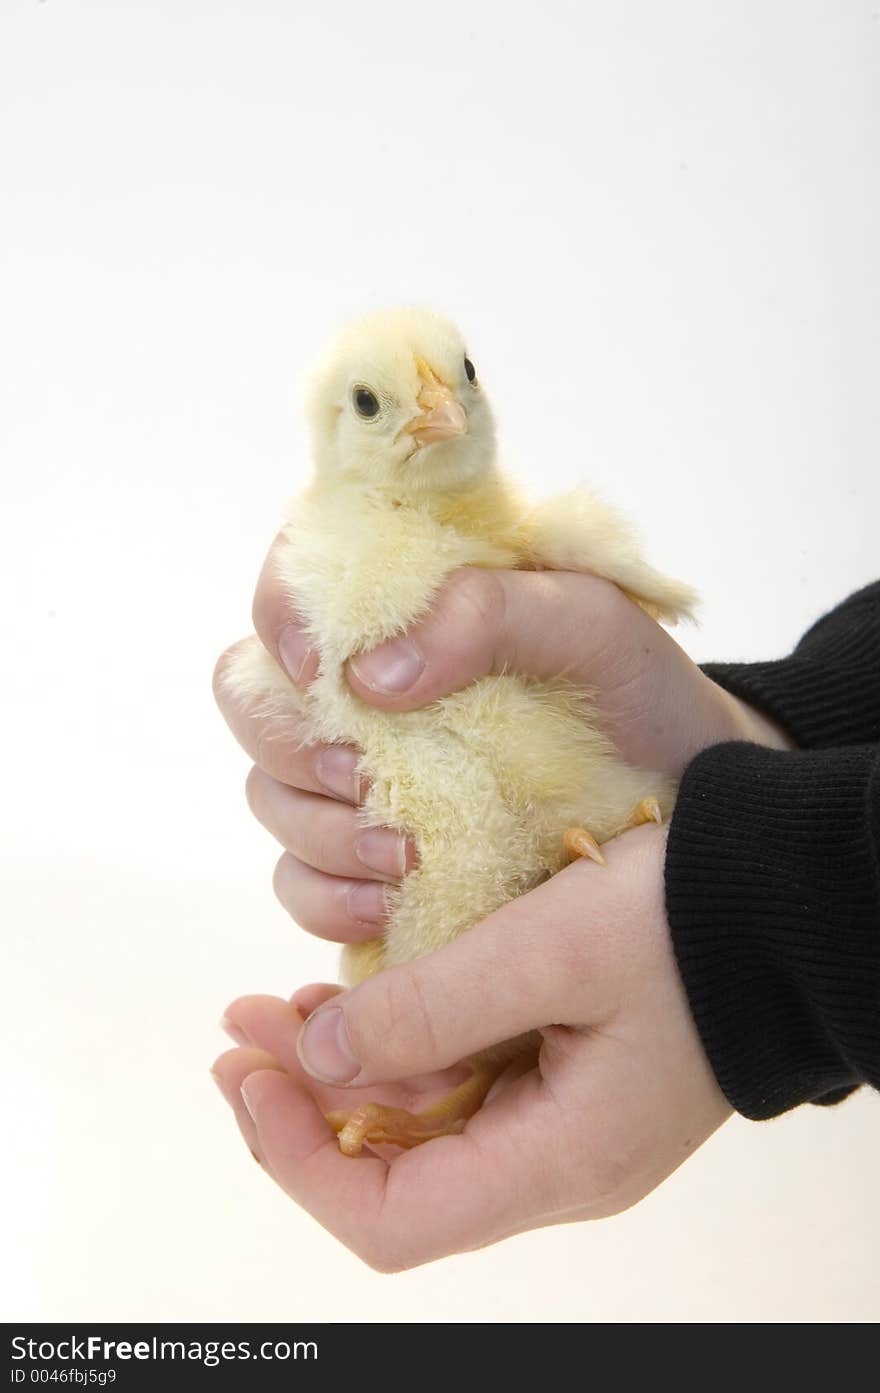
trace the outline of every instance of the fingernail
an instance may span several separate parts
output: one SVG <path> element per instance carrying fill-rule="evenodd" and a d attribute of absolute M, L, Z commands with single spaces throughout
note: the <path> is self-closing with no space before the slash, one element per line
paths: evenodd
<path fill-rule="evenodd" d="M 392 694 L 404 692 L 414 685 L 424 667 L 424 657 L 412 641 L 404 637 L 388 641 L 374 649 L 351 660 L 351 666 L 360 681 L 375 691 Z"/>
<path fill-rule="evenodd" d="M 316 777 L 323 787 L 336 796 L 352 802 L 360 801 L 360 780 L 355 771 L 358 761 L 358 756 L 354 751 L 342 746 L 328 746 L 316 758 L 315 769 Z"/>
<path fill-rule="evenodd" d="M 387 915 L 387 903 L 384 885 L 376 882 L 366 882 L 356 885 L 349 890 L 347 898 L 347 907 L 350 915 L 356 922 L 373 924 L 383 921 Z"/>
<path fill-rule="evenodd" d="M 240 1086 L 240 1091 L 243 1102 L 252 1120 L 256 1123 L 255 1104 L 249 1099 L 247 1089 L 249 1080 L 246 1079 Z"/>
<path fill-rule="evenodd" d="M 230 1018 L 223 1016 L 219 1023 L 224 1032 L 239 1045 L 249 1045 L 250 1041 L 244 1031 L 235 1023 Z"/>
<path fill-rule="evenodd" d="M 350 1083 L 361 1071 L 361 1066 L 352 1049 L 343 1011 L 338 1006 L 315 1012 L 309 1019 L 300 1034 L 297 1045 L 298 1055 L 303 1066 L 310 1075 L 324 1082 L 342 1084 Z"/>
<path fill-rule="evenodd" d="M 298 683 L 301 679 L 305 666 L 313 651 L 304 630 L 293 624 L 288 624 L 281 631 L 278 638 L 278 649 L 283 665 L 294 683 Z"/>
<path fill-rule="evenodd" d="M 402 877 L 406 872 L 406 839 L 403 834 L 387 828 L 371 828 L 360 835 L 354 843 L 355 856 L 369 869 L 395 877 Z"/>

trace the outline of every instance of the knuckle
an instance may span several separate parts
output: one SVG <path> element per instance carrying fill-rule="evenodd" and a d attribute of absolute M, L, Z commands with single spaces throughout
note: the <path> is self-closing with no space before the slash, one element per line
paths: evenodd
<path fill-rule="evenodd" d="M 368 1228 L 358 1235 L 359 1240 L 355 1250 L 360 1258 L 374 1270 L 385 1275 L 391 1275 L 416 1268 L 427 1259 L 417 1228 L 397 1201 L 398 1188 L 389 1176 L 380 1206 Z"/>
<path fill-rule="evenodd" d="M 610 1148 L 604 1147 L 595 1151 L 586 1159 L 583 1172 L 590 1197 L 590 1206 L 596 1217 L 609 1217 L 627 1207 L 625 1197 L 633 1169 L 633 1158 L 622 1159 L 612 1152 Z"/>
<path fill-rule="evenodd" d="M 395 1039 L 405 1058 L 418 1057 L 432 1059 L 436 1056 L 438 1043 L 437 1032 L 432 1011 L 430 993 L 426 990 L 418 966 L 413 966 L 390 975 L 388 1005 Z"/>
<path fill-rule="evenodd" d="M 265 715 L 258 708 L 248 711 L 247 747 L 257 765 L 278 782 L 294 788 L 309 790 L 315 787 L 314 764 L 317 747 L 309 742 L 304 728 L 296 717 Z"/>
<path fill-rule="evenodd" d="M 279 859 L 274 868 L 272 880 L 273 891 L 280 904 L 290 913 L 293 913 L 292 904 L 294 897 L 291 892 L 291 858 L 289 853 L 284 853 Z"/>
<path fill-rule="evenodd" d="M 612 623 L 621 622 L 631 614 L 631 603 L 617 584 L 605 577 L 589 574 L 578 574 L 578 589 L 582 597 L 584 607 L 589 609 L 591 620 Z"/>
<path fill-rule="evenodd" d="M 265 773 L 281 782 L 293 784 L 297 771 L 299 751 L 292 751 L 286 738 L 287 729 L 284 723 L 256 712 L 250 712 L 250 736 L 255 762 Z"/>
<path fill-rule="evenodd" d="M 272 884 L 274 893 L 281 906 L 296 922 L 297 927 L 317 937 L 328 938 L 328 920 L 332 917 L 326 913 L 325 897 L 304 885 L 302 866 L 294 855 L 285 852 L 277 863 L 273 871 Z"/>
<path fill-rule="evenodd" d="M 264 819 L 265 789 L 265 775 L 258 765 L 254 764 L 248 772 L 245 782 L 245 795 L 248 806 L 255 818 L 262 823 Z"/>
<path fill-rule="evenodd" d="M 257 584 L 252 603 L 252 618 L 257 634 L 268 634 L 278 629 L 283 624 L 287 602 L 279 576 L 279 562 L 287 541 L 282 530 L 276 536 L 264 563 Z"/>
<path fill-rule="evenodd" d="M 256 717 L 251 728 L 251 736 L 254 760 L 256 765 L 267 772 L 274 775 L 276 771 L 275 748 L 275 743 L 265 720 Z"/>
<path fill-rule="evenodd" d="M 589 939 L 587 930 L 582 922 L 567 917 L 560 919 L 553 927 L 553 958 L 558 968 L 560 981 L 576 984 L 582 982 L 590 966 Z"/>
<path fill-rule="evenodd" d="M 336 816 L 337 808 L 331 804 L 329 808 L 320 807 L 312 816 L 291 819 L 289 827 L 291 838 L 302 851 L 302 859 L 316 868 L 328 870 L 341 867 L 348 858 L 346 852 L 349 842 L 343 839 L 343 833 Z M 353 849 L 350 854 L 351 861 L 355 859 Z"/>
<path fill-rule="evenodd" d="M 480 629 L 494 630 L 499 627 L 505 604 L 503 585 L 498 575 L 493 571 L 479 568 L 463 568 L 453 574 L 449 582 L 456 607 L 464 611 L 464 616 L 471 628 L 475 625 Z"/>
<path fill-rule="evenodd" d="M 415 1034 L 414 1045 L 422 1049 L 429 1058 L 436 1058 L 440 1043 L 432 1006 L 432 995 L 427 989 L 417 966 L 406 975 L 410 1019 L 415 1023 Z"/>
<path fill-rule="evenodd" d="M 344 938 L 334 932 L 339 916 L 335 914 L 332 893 L 320 884 L 312 884 L 302 865 L 292 853 L 285 853 L 275 865 L 272 881 L 273 890 L 281 906 L 296 922 L 297 927 L 314 936 L 332 942 L 345 942 Z"/>
<path fill-rule="evenodd" d="M 216 660 L 212 674 L 212 691 L 217 705 L 223 708 L 228 700 L 227 681 L 230 670 L 240 647 L 240 641 L 227 647 Z"/>
<path fill-rule="evenodd" d="M 402 1260 L 386 1242 L 381 1239 L 371 1239 L 366 1244 L 362 1244 L 355 1250 L 362 1261 L 374 1271 L 383 1275 L 392 1275 L 405 1271 L 410 1267 L 415 1265 Z"/>
<path fill-rule="evenodd" d="M 410 965 L 380 973 L 371 980 L 370 987 L 375 996 L 368 1018 L 374 1023 L 371 1033 L 375 1039 L 370 1041 L 357 1041 L 370 1053 L 375 1044 L 381 1048 L 383 1068 L 392 1073 L 399 1068 L 402 1076 L 417 1071 L 422 1061 L 433 1058 L 436 1045 L 436 1034 L 428 1003 L 428 997 L 421 984 L 418 973 Z"/>

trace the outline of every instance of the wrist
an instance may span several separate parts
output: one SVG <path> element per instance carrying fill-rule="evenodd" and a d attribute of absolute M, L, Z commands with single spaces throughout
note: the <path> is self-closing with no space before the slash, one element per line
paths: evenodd
<path fill-rule="evenodd" d="M 728 709 L 732 732 L 728 739 L 746 741 L 753 744 L 780 750 L 794 750 L 798 748 L 796 742 L 780 724 L 770 716 L 736 696 L 722 688 L 718 687 Z"/>

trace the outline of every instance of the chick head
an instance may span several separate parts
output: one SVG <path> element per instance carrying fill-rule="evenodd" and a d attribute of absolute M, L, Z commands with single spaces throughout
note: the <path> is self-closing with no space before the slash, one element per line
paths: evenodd
<path fill-rule="evenodd" d="M 425 309 L 404 308 L 370 314 L 347 327 L 329 347 L 312 378 L 307 402 L 317 479 L 328 481 L 345 479 L 411 499 L 433 490 L 452 490 L 476 481 L 493 467 L 496 435 L 491 410 L 459 330 L 451 322 Z"/>

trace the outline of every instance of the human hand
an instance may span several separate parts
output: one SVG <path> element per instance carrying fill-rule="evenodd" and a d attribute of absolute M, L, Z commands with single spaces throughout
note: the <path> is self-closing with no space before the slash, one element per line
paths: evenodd
<path fill-rule="evenodd" d="M 227 1028 L 240 1045 L 215 1062 L 215 1075 L 249 1147 L 275 1182 L 366 1261 L 382 1271 L 400 1270 L 544 1225 L 608 1216 L 631 1206 L 662 1181 L 715 1130 L 731 1111 L 705 1058 L 675 963 L 663 904 L 664 829 L 651 826 L 630 832 L 606 846 L 607 869 L 581 861 L 501 909 L 458 940 L 428 957 L 385 971 L 345 994 L 329 986 L 305 988 L 290 1003 L 272 997 L 242 997 L 226 1009 Z M 436 1075 L 471 1053 L 534 1028 L 542 1030 L 541 1054 L 514 1061 L 462 1135 L 441 1138 L 406 1153 L 343 1157 L 323 1113 L 373 1099 L 417 1110 L 450 1088 L 450 1075 Z M 323 1082 L 333 1076 L 352 1079 L 344 1088 Z"/>
<path fill-rule="evenodd" d="M 492 672 L 511 670 L 539 677 L 566 676 L 594 692 L 599 722 L 628 761 L 678 777 L 693 756 L 708 745 L 737 738 L 782 748 L 791 743 L 772 721 L 709 680 L 670 635 L 611 583 L 589 575 L 558 572 L 498 571 L 464 568 L 451 575 L 428 614 L 403 638 L 348 663 L 349 682 L 363 699 L 384 710 L 411 710 Z M 415 864 L 415 847 L 394 830 L 361 828 L 355 810 L 360 797 L 354 777 L 357 749 L 304 745 L 297 717 L 266 717 L 228 698 L 221 681 L 226 655 L 218 663 L 215 691 L 224 716 L 255 764 L 246 785 L 252 811 L 285 848 L 275 874 L 275 890 L 283 905 L 304 929 L 337 942 L 357 942 L 380 932 L 386 914 L 382 882 L 392 882 Z M 254 622 L 259 637 L 300 687 L 308 684 L 317 670 L 317 655 L 309 651 L 292 604 L 276 577 L 270 551 L 254 597 Z M 409 687 L 392 693 L 376 667 L 380 657 L 390 658 L 391 683 L 401 684 L 408 662 L 416 676 Z"/>
<path fill-rule="evenodd" d="M 510 671 L 551 679 L 563 673 L 574 683 L 593 693 L 599 721 L 627 762 L 678 777 L 693 757 L 706 746 L 737 738 L 781 748 L 791 748 L 791 741 L 775 722 L 712 682 L 666 631 L 610 581 L 589 574 L 549 571 L 511 571 L 464 567 L 451 574 L 428 613 L 402 636 L 348 662 L 346 674 L 353 690 L 368 703 L 388 711 L 411 711 L 489 674 Z M 317 655 L 309 649 L 288 594 L 278 580 L 271 550 L 258 582 L 252 611 L 257 634 L 299 686 L 306 687 L 317 671 Z"/>

